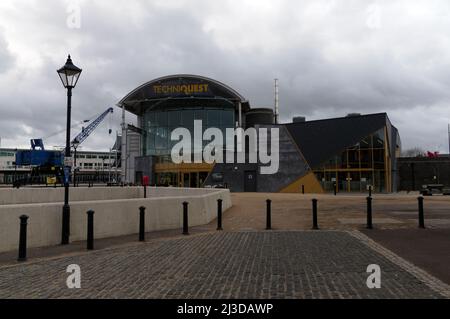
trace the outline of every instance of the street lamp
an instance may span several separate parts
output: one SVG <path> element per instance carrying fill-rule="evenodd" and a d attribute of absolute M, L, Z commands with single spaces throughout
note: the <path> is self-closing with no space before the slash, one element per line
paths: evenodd
<path fill-rule="evenodd" d="M 67 159 L 71 157 L 70 133 L 71 125 L 71 105 L 72 89 L 76 86 L 82 70 L 73 64 L 70 55 L 69 55 L 65 65 L 57 71 L 58 74 L 64 86 L 67 90 L 67 115 L 66 138 L 65 158 Z M 69 194 L 69 180 L 71 163 L 65 162 L 64 173 L 65 174 L 64 183 L 65 190 L 64 195 L 64 202 L 62 218 L 62 237 L 61 244 L 65 245 L 69 244 L 70 228 L 70 217 Z"/>

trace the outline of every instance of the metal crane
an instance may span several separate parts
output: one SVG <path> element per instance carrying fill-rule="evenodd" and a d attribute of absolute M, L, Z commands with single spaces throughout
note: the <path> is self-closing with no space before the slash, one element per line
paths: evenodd
<path fill-rule="evenodd" d="M 51 173 L 52 174 L 59 170 L 63 167 L 63 162 L 64 158 L 61 151 L 47 151 L 44 147 L 43 138 L 31 139 L 31 150 L 20 150 L 16 152 L 16 157 L 15 164 L 21 166 L 32 166 L 31 179 L 43 172 L 47 174 Z M 72 146 L 75 152 L 75 158 L 74 165 L 76 168 L 76 152 L 79 145 L 86 140 L 89 136 L 106 117 L 109 113 L 113 113 L 113 108 L 109 108 L 93 121 L 76 136 L 71 143 Z M 28 181 L 18 181 L 18 186 L 22 183 L 24 184 Z M 111 134 L 113 130 L 109 129 L 109 134 Z M 52 136 L 58 134 L 59 133 L 52 134 Z"/>
<path fill-rule="evenodd" d="M 81 143 L 83 143 L 89 136 L 98 126 L 106 117 L 108 114 L 113 113 L 113 108 L 109 108 L 104 112 L 97 118 L 85 128 L 83 128 L 81 132 L 72 140 L 71 144 L 74 149 L 74 176 L 73 180 L 74 184 L 74 187 L 76 187 L 76 175 L 77 169 L 76 167 L 77 149 Z M 109 128 L 109 129 L 109 134 L 111 134 L 113 129 Z"/>
<path fill-rule="evenodd" d="M 83 128 L 81 132 L 73 139 L 71 143 L 72 145 L 75 149 L 89 137 L 89 136 L 98 126 L 106 117 L 109 113 L 113 113 L 113 108 L 109 108 L 96 119 L 85 128 Z M 112 130 L 110 128 L 109 130 L 109 134 L 111 134 Z"/>

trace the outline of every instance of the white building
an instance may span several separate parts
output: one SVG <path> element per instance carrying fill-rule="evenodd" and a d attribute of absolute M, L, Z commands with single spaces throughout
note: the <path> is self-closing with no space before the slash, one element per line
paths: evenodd
<path fill-rule="evenodd" d="M 81 151 L 77 151 L 75 165 L 77 169 L 77 174 L 78 178 L 81 182 L 89 180 L 114 181 L 118 181 L 120 178 L 120 154 L 113 150 L 110 152 Z M 0 184 L 10 184 L 14 181 L 14 176 L 19 177 L 27 175 L 31 170 L 31 166 L 15 166 L 15 156 L 18 149 L 4 148 L 0 148 Z"/>

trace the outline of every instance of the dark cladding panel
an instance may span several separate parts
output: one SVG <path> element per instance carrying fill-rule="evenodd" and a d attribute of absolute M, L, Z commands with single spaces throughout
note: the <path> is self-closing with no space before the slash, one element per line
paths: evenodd
<path fill-rule="evenodd" d="M 233 192 L 245 192 L 245 172 L 254 171 L 258 170 L 257 164 L 228 164 L 222 163 L 220 164 L 216 164 L 212 172 L 208 177 L 205 183 L 206 186 L 217 186 L 222 187 L 226 185 Z M 259 176 L 257 176 L 256 185 L 260 182 L 258 180 Z"/>
<path fill-rule="evenodd" d="M 256 172 L 256 188 L 258 192 L 278 192 L 282 189 L 288 186 L 306 174 L 310 170 L 300 153 L 297 147 L 284 126 L 268 125 L 258 126 L 255 128 L 267 128 L 269 133 L 271 128 L 279 128 L 279 169 L 277 173 L 269 175 L 264 175 L 260 174 L 261 164 L 216 164 L 212 172 L 208 178 L 205 185 L 213 186 L 214 185 L 226 185 L 234 192 L 245 192 L 246 180 L 250 172 Z M 221 176 L 222 180 L 216 179 Z"/>
<path fill-rule="evenodd" d="M 284 126 L 269 126 L 266 125 L 262 126 L 257 126 L 257 128 L 262 128 L 260 127 L 268 128 L 268 133 L 272 127 L 279 128 L 279 169 L 277 173 L 269 175 L 258 174 L 258 192 L 278 192 L 293 183 L 301 177 L 307 174 L 310 169 L 308 165 L 304 160 L 294 142 L 291 138 L 287 130 Z"/>
<path fill-rule="evenodd" d="M 387 119 L 386 113 L 366 115 L 331 119 L 288 124 L 286 126 L 290 133 L 302 152 L 310 166 L 314 169 L 318 167 L 333 156 L 340 153 L 347 148 L 358 143 L 361 139 L 382 128 L 386 125 Z"/>

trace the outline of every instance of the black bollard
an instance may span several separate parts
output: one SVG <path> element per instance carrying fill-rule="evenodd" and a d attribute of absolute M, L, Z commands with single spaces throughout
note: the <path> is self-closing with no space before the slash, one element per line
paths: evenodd
<path fill-rule="evenodd" d="M 92 210 L 89 210 L 87 213 L 88 217 L 87 230 L 87 250 L 94 250 L 94 213 L 96 213 Z"/>
<path fill-rule="evenodd" d="M 266 230 L 270 230 L 272 229 L 271 222 L 271 205 L 272 201 L 269 199 L 267 199 L 266 202 L 267 207 L 266 212 L 267 213 L 266 220 Z"/>
<path fill-rule="evenodd" d="M 306 186 L 302 185 L 302 194 L 305 194 L 305 187 Z"/>
<path fill-rule="evenodd" d="M 18 260 L 19 262 L 23 262 L 27 260 L 27 222 L 29 217 L 25 215 L 21 215 L 23 216 L 20 216 L 20 224 L 19 245 L 19 251 Z"/>
<path fill-rule="evenodd" d="M 424 229 L 425 229 L 424 212 L 424 199 L 421 195 L 419 198 L 418 196 L 418 200 L 419 218 L 419 228 Z"/>
<path fill-rule="evenodd" d="M 313 230 L 317 230 L 319 229 L 318 224 L 317 207 L 318 201 L 317 199 L 313 199 L 312 201 L 313 213 Z"/>
<path fill-rule="evenodd" d="M 335 197 L 337 194 L 337 184 L 335 183 L 333 185 L 334 193 Z"/>
<path fill-rule="evenodd" d="M 368 196 L 370 197 L 367 197 L 367 224 L 366 228 L 369 229 L 373 229 L 372 218 L 372 197 Z"/>
<path fill-rule="evenodd" d="M 223 230 L 222 225 L 222 208 L 223 200 L 221 199 L 219 199 L 217 200 L 218 204 L 218 224 L 217 229 L 218 231 L 222 231 Z"/>
<path fill-rule="evenodd" d="M 145 240 L 145 212 L 146 208 L 142 206 L 142 207 L 139 208 L 140 212 L 139 225 L 139 240 L 140 242 L 144 242 Z"/>
<path fill-rule="evenodd" d="M 147 196 L 147 187 L 148 186 L 144 185 L 144 197 L 146 200 Z"/>
<path fill-rule="evenodd" d="M 188 202 L 184 202 L 183 205 L 183 235 L 189 235 L 188 224 L 188 207 L 189 203 Z"/>

